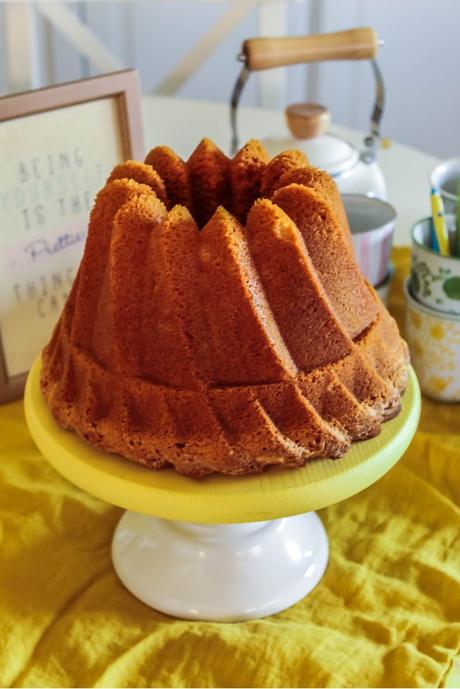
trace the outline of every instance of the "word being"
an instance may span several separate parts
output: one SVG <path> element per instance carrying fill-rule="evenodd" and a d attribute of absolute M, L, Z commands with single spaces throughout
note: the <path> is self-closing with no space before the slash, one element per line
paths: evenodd
<path fill-rule="evenodd" d="M 39 157 L 33 157 L 30 161 L 26 162 L 20 161 L 18 165 L 18 175 L 20 183 L 25 183 L 31 180 L 37 180 L 76 168 L 84 166 L 84 160 L 80 146 L 68 151 L 64 151 L 54 154 L 49 154 Z"/>

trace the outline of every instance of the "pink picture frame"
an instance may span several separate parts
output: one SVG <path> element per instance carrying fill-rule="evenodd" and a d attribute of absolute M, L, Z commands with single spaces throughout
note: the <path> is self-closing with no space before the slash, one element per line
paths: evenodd
<path fill-rule="evenodd" d="M 0 169 L 3 161 L 14 169 L 22 170 L 23 182 L 31 167 L 31 160 L 37 166 L 35 172 L 44 171 L 43 141 L 40 141 L 41 159 L 30 146 L 30 156 L 27 160 L 27 167 L 21 162 L 14 163 L 17 148 L 13 141 L 23 142 L 33 138 L 34 122 L 30 117 L 39 114 L 53 114 L 50 129 L 47 135 L 46 118 L 41 116 L 36 138 L 48 135 L 52 145 L 53 131 L 59 128 L 59 119 L 65 115 L 66 137 L 72 143 L 73 151 L 80 150 L 80 144 L 86 142 L 91 136 L 97 138 L 102 130 L 106 141 L 111 141 L 112 132 L 106 130 L 114 127 L 113 136 L 114 145 L 106 159 L 99 160 L 100 177 L 107 176 L 114 165 L 127 159 L 142 160 L 144 155 L 140 102 L 140 87 L 137 71 L 126 70 L 110 74 L 22 93 L 0 97 Z M 24 332 L 18 332 L 15 343 L 14 323 L 21 323 L 21 312 L 10 313 L 15 308 L 11 295 L 14 287 L 20 302 L 22 286 L 8 284 L 7 270 L 3 268 L 3 282 L 0 274 L 0 404 L 20 397 L 23 392 L 28 371 L 33 361 L 26 362 L 26 353 L 12 365 L 15 346 L 24 340 Z M 14 268 L 9 268 L 16 282 L 20 264 L 24 278 L 23 284 L 34 284 L 27 280 L 27 267 L 24 261 L 24 241 L 29 240 L 23 227 L 14 227 L 16 221 L 7 222 L 3 219 L 0 225 L 0 260 L 9 261 Z M 104 123 L 99 117 L 89 118 L 87 113 L 82 119 L 84 126 L 80 127 L 78 112 L 68 108 L 82 106 L 96 101 L 102 104 L 105 112 L 109 106 L 111 115 Z M 22 235 L 25 239 L 19 248 L 3 247 L 1 233 L 7 243 L 6 234 L 11 237 Z M 10 150 L 9 138 L 5 136 L 2 144 L 2 126 L 15 121 L 12 128 L 17 138 L 12 137 Z M 42 222 L 40 229 L 40 242 L 46 242 L 47 224 Z M 22 209 L 21 222 L 32 223 L 28 209 Z M 58 228 L 54 217 L 52 240 L 54 247 Z M 91 200 L 87 191 L 87 207 L 92 203 L 96 189 L 91 188 Z M 28 322 L 27 338 L 33 339 L 32 324 Z M 4 218 L 13 217 L 19 220 L 19 213 L 7 215 L 5 210 Z M 53 156 L 48 154 L 49 164 L 53 164 Z M 63 230 L 68 237 L 68 221 Z M 2 313 L 2 297 L 7 305 Z M 37 259 L 38 253 L 36 249 L 31 258 Z M 39 342 L 37 354 L 45 342 Z M 46 267 L 40 269 L 46 278 Z M 83 243 L 81 231 L 77 237 Z M 72 112 L 71 126 L 67 123 Z M 43 221 L 43 213 L 36 218 Z M 22 158 L 17 160 L 23 160 L 26 156 L 22 150 Z M 37 341 L 45 335 L 42 331 Z M 21 180 L 18 171 L 18 185 Z M 25 134 L 21 137 L 22 126 Z"/>

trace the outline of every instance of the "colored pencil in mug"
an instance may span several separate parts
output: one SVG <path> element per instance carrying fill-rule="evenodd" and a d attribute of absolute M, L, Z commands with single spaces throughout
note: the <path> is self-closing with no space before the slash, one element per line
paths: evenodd
<path fill-rule="evenodd" d="M 436 237 L 439 247 L 439 253 L 443 256 L 450 256 L 447 227 L 444 213 L 444 209 L 442 199 L 438 189 L 432 188 L 431 193 L 431 199 L 433 220 Z"/>
<path fill-rule="evenodd" d="M 430 229 L 430 233 L 431 247 L 434 252 L 439 254 L 440 250 L 439 249 L 439 245 L 437 239 L 435 230 L 434 225 L 434 221 L 432 217 L 431 222 Z"/>

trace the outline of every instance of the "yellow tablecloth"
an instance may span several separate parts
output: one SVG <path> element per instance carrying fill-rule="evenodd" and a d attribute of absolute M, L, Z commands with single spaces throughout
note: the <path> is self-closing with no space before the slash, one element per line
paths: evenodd
<path fill-rule="evenodd" d="M 0 682 L 3 686 L 236 687 L 330 687 L 430 687 L 443 685 L 460 645 L 460 406 L 444 405 L 424 400 L 420 429 L 403 459 L 388 475 L 361 494 L 320 512 L 330 538 L 331 556 L 327 572 L 316 590 L 292 608 L 267 619 L 235 624 L 195 623 L 171 619 L 145 606 L 124 589 L 112 570 L 110 555 L 111 534 L 122 511 L 89 496 L 62 479 L 40 455 L 28 435 L 20 401 L 0 408 Z M 401 274 L 407 268 L 408 250 L 394 251 L 398 271 L 391 302 L 393 313 L 402 316 Z"/>

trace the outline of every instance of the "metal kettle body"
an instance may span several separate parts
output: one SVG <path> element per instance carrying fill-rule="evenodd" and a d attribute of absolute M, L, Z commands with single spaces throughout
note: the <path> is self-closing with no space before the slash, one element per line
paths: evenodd
<path fill-rule="evenodd" d="M 341 193 L 346 193 L 361 194 L 383 200 L 387 200 L 387 190 L 385 180 L 382 172 L 377 162 L 375 161 L 369 163 L 359 160 L 355 167 L 347 173 L 343 173 L 333 177 Z"/>
<path fill-rule="evenodd" d="M 310 103 L 301 103 L 289 106 L 285 112 L 286 123 L 289 131 L 285 130 L 266 138 L 262 142 L 269 155 L 273 156 L 285 150 L 296 149 L 303 151 L 311 164 L 329 173 L 335 181 L 341 193 L 361 194 L 386 200 L 386 186 L 383 174 L 376 160 L 376 156 L 365 147 L 361 153 L 350 143 L 340 137 L 326 131 L 330 121 L 329 111 L 321 105 Z"/>

